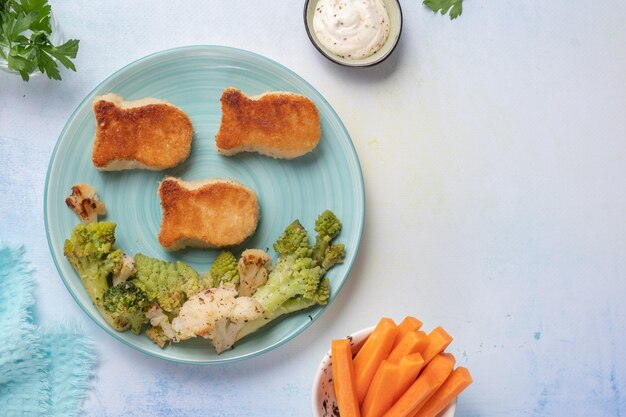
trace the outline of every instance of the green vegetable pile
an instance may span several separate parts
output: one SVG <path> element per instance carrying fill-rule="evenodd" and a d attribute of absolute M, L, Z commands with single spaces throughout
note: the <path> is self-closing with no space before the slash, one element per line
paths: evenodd
<path fill-rule="evenodd" d="M 75 226 L 70 238 L 65 241 L 64 254 L 77 272 L 94 305 L 109 324 L 118 331 L 131 330 L 138 335 L 149 322 L 146 334 L 160 346 L 194 337 L 202 337 L 209 339 L 218 353 L 230 348 L 239 340 L 282 315 L 327 303 L 330 294 L 329 281 L 325 276 L 328 270 L 345 259 L 345 245 L 332 243 L 341 230 L 341 221 L 328 209 L 318 217 L 315 223 L 315 243 L 311 244 L 306 230 L 297 219 L 288 226 L 273 245 L 278 257 L 274 266 L 267 252 L 257 249 L 249 249 L 243 252 L 239 261 L 232 252 L 224 251 L 218 255 L 209 271 L 202 275 L 183 262 L 168 262 L 139 254 L 134 256 L 134 265 L 128 266 L 128 256 L 115 247 L 115 224 L 105 221 Z"/>
<path fill-rule="evenodd" d="M 72 61 L 76 57 L 79 47 L 79 40 L 71 39 L 61 45 L 53 45 L 51 41 L 52 32 L 51 17 L 51 8 L 47 0 L 0 0 L 0 57 L 6 61 L 9 69 L 20 73 L 24 81 L 28 81 L 31 74 L 38 70 L 52 79 L 61 80 L 57 61 L 72 71 L 77 71 Z"/>

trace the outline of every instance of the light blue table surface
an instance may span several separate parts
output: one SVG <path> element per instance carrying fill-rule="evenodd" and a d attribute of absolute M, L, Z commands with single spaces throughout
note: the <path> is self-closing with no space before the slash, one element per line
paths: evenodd
<path fill-rule="evenodd" d="M 111 0 L 104 2 L 51 2 L 65 34 L 81 40 L 76 74 L 64 71 L 62 83 L 38 77 L 25 84 L 16 76 L 0 73 L 0 240 L 25 246 L 37 278 L 37 318 L 42 322 L 76 318 L 97 343 L 100 358 L 96 379 L 84 406 L 85 416 L 310 416 L 310 389 L 315 369 L 332 339 L 373 324 L 383 315 L 399 320 L 409 313 L 423 320 L 427 330 L 441 324 L 456 338 L 449 350 L 473 373 L 475 383 L 459 399 L 457 416 L 626 416 L 626 116 L 626 2 L 615 0 L 600 3 L 576 1 L 466 1 L 463 15 L 456 21 L 429 13 L 418 0 L 403 1 L 404 29 L 399 47 L 388 61 L 374 68 L 360 70 L 344 68 L 328 62 L 313 48 L 304 32 L 301 1 L 205 1 L 165 2 Z M 324 95 L 344 121 L 359 154 L 365 178 L 367 202 L 365 231 L 357 262 L 340 295 L 317 322 L 291 342 L 261 357 L 225 366 L 197 367 L 169 363 L 140 354 L 109 336 L 86 317 L 63 286 L 49 254 L 43 222 L 43 186 L 49 158 L 61 129 L 76 106 L 94 86 L 125 64 L 158 50 L 190 44 L 226 45 L 250 50 L 275 60 L 301 75 Z"/>

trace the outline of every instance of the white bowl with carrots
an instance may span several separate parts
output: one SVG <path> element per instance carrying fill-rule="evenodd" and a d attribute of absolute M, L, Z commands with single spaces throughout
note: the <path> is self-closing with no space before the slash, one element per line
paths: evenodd
<path fill-rule="evenodd" d="M 454 356 L 444 351 L 452 341 L 452 337 L 441 327 L 437 327 L 428 334 L 421 330 L 422 322 L 413 317 L 407 316 L 398 325 L 390 318 L 382 318 L 376 326 L 361 330 L 343 339 L 336 339 L 332 341 L 330 350 L 324 357 L 316 374 L 312 389 L 313 417 L 454 417 L 457 397 L 472 381 L 469 371 L 461 366 L 454 369 L 455 361 Z"/>

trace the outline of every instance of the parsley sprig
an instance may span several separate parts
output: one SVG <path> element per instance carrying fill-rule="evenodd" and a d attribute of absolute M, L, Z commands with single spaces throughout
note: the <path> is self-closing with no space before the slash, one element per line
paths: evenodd
<path fill-rule="evenodd" d="M 442 16 L 449 12 L 449 16 L 452 21 L 462 14 L 462 4 L 463 0 L 424 0 L 423 4 L 436 13 L 440 12 Z"/>
<path fill-rule="evenodd" d="M 30 74 L 38 70 L 52 79 L 62 80 L 57 62 L 73 71 L 77 71 L 71 59 L 76 57 L 80 41 L 72 38 L 60 46 L 53 45 L 50 40 L 52 34 L 51 19 L 51 8 L 47 0 L 0 0 L 0 57 L 7 61 L 9 69 L 20 73 L 24 81 L 28 81 Z"/>

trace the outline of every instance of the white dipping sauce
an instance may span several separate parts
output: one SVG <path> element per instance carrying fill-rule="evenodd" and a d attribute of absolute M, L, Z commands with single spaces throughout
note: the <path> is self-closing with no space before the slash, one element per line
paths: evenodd
<path fill-rule="evenodd" d="M 378 51 L 384 44 L 389 34 L 389 16 L 381 0 L 319 0 L 316 6 L 313 21 L 314 31 L 321 44 L 335 54 L 343 58 L 356 59 L 367 57 Z"/>

